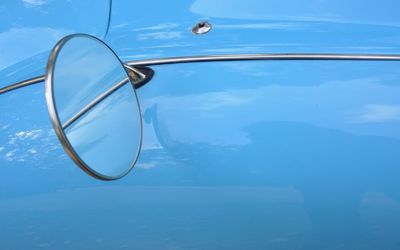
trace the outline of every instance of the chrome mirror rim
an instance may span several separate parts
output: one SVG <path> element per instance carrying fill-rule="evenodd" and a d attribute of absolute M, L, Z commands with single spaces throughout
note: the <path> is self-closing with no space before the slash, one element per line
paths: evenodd
<path fill-rule="evenodd" d="M 121 60 L 109 46 L 101 40 L 91 35 L 80 33 L 69 35 L 60 40 L 54 47 L 51 52 L 46 66 L 45 85 L 45 96 L 50 119 L 54 130 L 61 144 L 66 152 L 79 168 L 94 178 L 107 181 L 120 179 L 129 173 L 135 165 L 139 157 L 141 151 L 143 136 L 143 124 L 140 106 L 134 84 L 133 84 L 125 67 Z M 74 149 L 67 137 L 63 129 L 63 126 L 60 120 L 57 109 L 54 97 L 53 79 L 54 73 L 54 68 L 59 52 L 68 41 L 77 37 L 82 37 L 91 39 L 102 44 L 111 51 L 118 60 L 121 66 L 124 70 L 132 88 L 135 96 L 139 114 L 140 131 L 139 132 L 139 143 L 137 152 L 132 163 L 125 171 L 118 175 L 110 177 L 102 174 L 96 171 L 85 163 Z"/>

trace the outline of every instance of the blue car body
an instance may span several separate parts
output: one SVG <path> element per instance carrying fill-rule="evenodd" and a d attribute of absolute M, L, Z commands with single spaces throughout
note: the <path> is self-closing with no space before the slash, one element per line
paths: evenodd
<path fill-rule="evenodd" d="M 64 151 L 51 127 L 44 96 L 44 84 L 37 84 L 0 94 L 0 249 L 354 249 L 400 249 L 400 61 L 286 60 L 274 61 L 262 60 L 170 64 L 151 66 L 155 73 L 154 78 L 137 91 L 143 119 L 143 143 L 139 160 L 130 174 L 117 181 L 105 182 L 94 179 L 76 167 Z M 76 1 L 23 0 L 19 2 L 9 1 L 0 4 L 0 88 L 19 81 L 44 74 L 49 52 L 58 40 L 71 33 L 88 33 L 103 39 L 123 61 L 216 54 L 305 53 L 400 54 L 400 29 L 399 2 L 394 0 L 372 1 L 276 1 L 255 0 L 140 1 Z M 191 31 L 193 25 L 202 20 L 212 23 L 212 31 L 203 35 L 194 35 Z"/>

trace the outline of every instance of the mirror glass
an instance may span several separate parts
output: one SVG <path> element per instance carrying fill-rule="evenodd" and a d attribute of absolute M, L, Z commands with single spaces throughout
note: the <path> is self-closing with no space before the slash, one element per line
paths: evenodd
<path fill-rule="evenodd" d="M 109 180 L 120 178 L 129 172 L 136 162 L 140 151 L 142 135 L 142 127 L 140 110 L 135 90 L 122 63 L 112 50 L 103 42 L 92 36 L 81 34 L 64 37 L 52 51 L 48 64 L 46 79 L 46 98 L 51 119 L 57 135 L 68 154 L 81 168 L 91 175 L 100 179 Z"/>

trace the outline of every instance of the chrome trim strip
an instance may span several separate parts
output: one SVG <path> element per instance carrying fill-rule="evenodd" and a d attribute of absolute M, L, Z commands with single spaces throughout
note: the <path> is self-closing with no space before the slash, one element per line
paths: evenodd
<path fill-rule="evenodd" d="M 237 54 L 215 55 L 196 56 L 178 57 L 174 57 L 142 60 L 130 61 L 124 63 L 130 66 L 148 66 L 168 64 L 184 63 L 203 62 L 226 61 L 272 60 L 339 60 L 370 61 L 400 61 L 400 54 L 389 55 L 383 54 L 382 55 L 378 54 L 374 55 L 375 54 L 297 54 L 293 53 L 291 54 Z"/>
<path fill-rule="evenodd" d="M 62 125 L 62 129 L 64 129 L 64 130 L 77 120 L 88 111 L 91 109 L 107 97 L 123 86 L 127 83 L 129 82 L 129 78 L 125 78 L 113 86 L 105 92 L 96 97 L 96 98 L 84 107 L 82 109 L 66 122 Z"/>
<path fill-rule="evenodd" d="M 7 86 L 2 88 L 0 88 L 0 94 L 2 94 L 16 89 L 34 84 L 41 82 L 45 80 L 45 76 L 40 76 L 36 77 L 29 79 L 13 84 Z"/>
<path fill-rule="evenodd" d="M 124 62 L 125 66 L 148 66 L 183 63 L 205 62 L 228 61 L 239 61 L 262 60 L 337 60 L 370 61 L 400 61 L 400 54 L 324 54 L 289 53 L 285 54 L 237 54 L 215 55 L 193 56 L 171 57 L 139 60 Z M 37 77 L 26 80 L 1 88 L 0 89 L 0 94 L 6 93 L 6 92 L 33 84 L 41 82 L 45 79 L 45 76 L 39 76 Z"/>

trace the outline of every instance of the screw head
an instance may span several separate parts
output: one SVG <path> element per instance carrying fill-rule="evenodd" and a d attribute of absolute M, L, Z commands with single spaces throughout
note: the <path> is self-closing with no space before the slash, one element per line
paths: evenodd
<path fill-rule="evenodd" d="M 212 28 L 212 26 L 209 22 L 205 21 L 202 21 L 193 26 L 192 30 L 192 34 L 193 33 L 197 35 L 200 35 L 208 33 Z"/>

